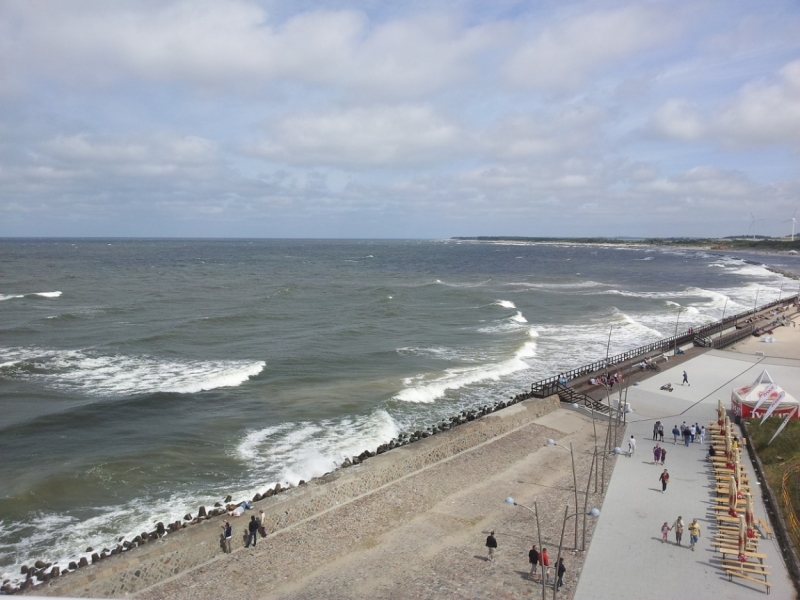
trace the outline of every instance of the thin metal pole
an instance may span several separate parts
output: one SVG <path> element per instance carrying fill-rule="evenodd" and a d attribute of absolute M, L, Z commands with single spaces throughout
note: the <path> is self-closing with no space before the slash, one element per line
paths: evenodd
<path fill-rule="evenodd" d="M 676 322 L 674 338 L 674 355 L 676 354 L 677 346 L 677 334 L 679 319 L 680 315 L 682 311 L 682 307 L 679 307 L 678 316 L 677 314 Z"/>
<path fill-rule="evenodd" d="M 570 450 L 572 465 L 573 477 L 574 489 L 574 493 L 576 505 L 576 511 L 578 504 L 578 493 L 576 473 L 574 458 L 574 454 L 573 449 L 572 442 L 570 442 Z M 575 532 L 575 542 L 574 546 L 577 551 L 578 545 L 578 525 L 576 521 Z"/>
<path fill-rule="evenodd" d="M 586 545 L 586 533 L 587 527 L 586 522 L 587 516 L 588 502 L 589 490 L 591 482 L 592 477 L 592 470 L 595 464 L 597 454 L 597 450 L 595 446 L 595 451 L 592 458 L 592 462 L 590 468 L 589 476 L 586 490 L 584 507 L 583 526 L 583 533 L 581 549 L 583 551 L 585 551 Z M 576 530 L 577 528 L 577 521 L 576 523 Z"/>
<path fill-rule="evenodd" d="M 753 313 L 754 315 L 756 311 L 758 297 L 760 290 L 760 288 L 757 288 L 757 292 L 755 297 Z"/>
<path fill-rule="evenodd" d="M 726 297 L 726 299 L 725 304 L 723 309 L 722 318 L 720 322 L 720 337 L 722 337 L 722 334 L 724 326 L 724 319 L 728 301 L 728 297 Z"/>
<path fill-rule="evenodd" d="M 609 333 L 608 338 L 607 344 L 606 363 L 607 363 L 609 356 L 610 344 L 611 334 L 613 329 L 613 325 L 610 325 Z"/>
<path fill-rule="evenodd" d="M 562 552 L 564 533 L 567 519 L 571 516 L 568 515 L 568 504 L 565 508 L 564 520 L 562 525 L 562 529 L 560 541 L 555 565 L 556 573 L 561 556 L 561 550 Z M 557 577 L 554 577 L 553 588 L 553 600 L 556 600 L 557 584 Z M 543 575 L 543 581 L 545 578 L 543 573 Z M 576 508 L 577 511 L 577 505 Z"/>

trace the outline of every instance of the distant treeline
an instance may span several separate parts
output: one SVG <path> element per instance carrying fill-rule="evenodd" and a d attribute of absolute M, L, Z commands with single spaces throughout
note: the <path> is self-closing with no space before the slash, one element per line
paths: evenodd
<path fill-rule="evenodd" d="M 594 237 L 563 238 L 547 237 L 497 236 L 452 237 L 455 240 L 499 241 L 520 242 L 559 243 L 637 245 L 680 246 L 703 247 L 711 249 L 754 250 L 800 250 L 800 235 L 793 241 L 782 238 L 774 238 L 757 235 L 755 239 L 740 237 L 712 238 L 689 238 L 685 237 L 667 238 L 616 238 Z"/>

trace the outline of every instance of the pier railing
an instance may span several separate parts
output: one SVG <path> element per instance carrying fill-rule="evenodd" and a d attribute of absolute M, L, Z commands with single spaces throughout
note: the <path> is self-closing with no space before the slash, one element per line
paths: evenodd
<path fill-rule="evenodd" d="M 622 353 L 568 370 L 562 371 L 560 375 L 555 375 L 531 384 L 531 391 L 534 396 L 543 398 L 559 392 L 559 377 L 564 376 L 569 380 L 576 379 L 594 373 L 635 358 L 658 353 L 664 353 L 683 345 L 710 338 L 714 333 L 719 333 L 735 325 L 741 320 L 778 306 L 789 305 L 795 302 L 800 298 L 800 294 L 791 296 L 765 304 L 753 309 L 739 313 L 697 328 L 691 328 L 676 335 L 653 342 Z M 754 328 L 753 324 L 747 324 L 747 326 L 721 338 L 725 340 L 731 338 L 728 343 L 736 341 L 751 334 Z M 718 348 L 726 345 L 717 340 L 712 340 L 713 347 Z M 699 345 L 706 345 L 700 341 Z"/>

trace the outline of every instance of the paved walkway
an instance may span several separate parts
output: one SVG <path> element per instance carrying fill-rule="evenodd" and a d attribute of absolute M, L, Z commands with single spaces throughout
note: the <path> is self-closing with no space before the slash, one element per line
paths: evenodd
<path fill-rule="evenodd" d="M 675 424 L 696 422 L 705 425 L 714 418 L 718 397 L 728 409 L 732 387 L 753 381 L 764 368 L 791 394 L 800 397 L 800 361 L 782 358 L 765 358 L 725 351 L 710 351 L 630 387 L 627 398 L 635 412 L 630 415 L 624 439 L 633 434 L 638 442 L 634 457 L 618 459 L 575 595 L 575 600 L 594 600 L 598 598 L 624 598 L 671 599 L 675 597 L 749 599 L 765 593 L 765 588 L 742 580 L 730 582 L 718 565 L 720 556 L 710 545 L 709 535 L 715 530 L 715 522 L 709 510 L 711 494 L 708 463 L 705 459 L 706 448 L 697 443 L 689 447 L 673 444 L 669 433 Z M 758 550 L 769 555 L 765 563 L 771 566 L 772 598 L 789 599 L 796 596 L 775 540 L 762 539 Z M 688 531 L 682 547 L 675 545 L 672 531 L 668 545 L 661 542 L 660 527 L 666 521 L 671 524 L 681 514 L 687 524 L 696 517 L 701 524 L 703 535 L 695 552 L 688 550 Z M 663 468 L 653 465 L 652 427 L 657 419 L 665 423 L 666 466 L 671 476 L 667 492 L 662 494 L 658 478 Z M 755 496 L 756 517 L 767 517 L 760 495 Z M 746 464 L 753 487 L 757 487 L 757 480 L 748 459 Z M 680 385 L 683 369 L 687 370 L 690 386 Z M 666 382 L 671 382 L 675 390 L 670 393 L 659 389 Z"/>

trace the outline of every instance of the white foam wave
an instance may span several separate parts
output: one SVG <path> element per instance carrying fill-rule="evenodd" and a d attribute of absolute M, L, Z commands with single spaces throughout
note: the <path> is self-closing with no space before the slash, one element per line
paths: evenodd
<path fill-rule="evenodd" d="M 45 292 L 33 293 L 32 295 L 49 298 L 56 298 L 61 296 L 63 292 L 59 291 L 55 291 L 53 292 Z"/>
<path fill-rule="evenodd" d="M 650 256 L 648 257 L 647 257 L 636 259 L 633 260 L 644 261 L 649 261 L 654 259 L 654 257 Z"/>
<path fill-rule="evenodd" d="M 367 449 L 372 449 L 396 436 L 399 432 L 399 426 L 386 411 L 381 409 L 361 418 L 349 417 L 312 422 L 287 423 L 250 432 L 236 449 L 236 458 L 260 468 L 270 465 L 280 465 L 279 481 L 296 485 L 300 479 L 308 480 L 322 475 L 338 467 L 345 457 L 356 455 Z"/>
<path fill-rule="evenodd" d="M 528 322 L 526 318 L 519 311 L 509 319 L 513 321 L 517 323 L 526 323 Z"/>
<path fill-rule="evenodd" d="M 30 362 L 36 366 L 35 370 L 19 369 L 11 373 L 12 377 L 22 379 L 35 379 L 52 388 L 69 390 L 92 396 L 129 395 L 163 392 L 172 393 L 194 393 L 225 387 L 237 387 L 266 368 L 264 361 L 175 361 L 146 356 L 104 355 L 91 351 L 38 351 L 34 349 L 10 349 L 0 353 L 0 360 L 7 355 L 13 355 L 18 367 L 22 362 Z"/>
<path fill-rule="evenodd" d="M 11 294 L 7 295 L 3 294 L 0 294 L 0 301 L 4 301 L 13 299 L 24 298 L 24 295 L 17 294 L 15 295 Z"/>
<path fill-rule="evenodd" d="M 710 267 L 726 268 L 728 267 L 724 264 L 720 263 L 712 263 L 707 266 Z"/>
<path fill-rule="evenodd" d="M 456 390 L 475 384 L 490 380 L 496 381 L 507 375 L 530 368 L 530 365 L 524 360 L 536 356 L 536 341 L 530 341 L 523 344 L 512 358 L 495 364 L 487 364 L 477 367 L 450 369 L 446 370 L 444 375 L 436 375 L 424 374 L 404 382 L 408 387 L 395 395 L 394 399 L 405 402 L 418 403 L 432 403 L 443 396 L 450 390 Z"/>
<path fill-rule="evenodd" d="M 516 307 L 514 303 L 510 301 L 504 300 L 498 300 L 493 304 L 509 309 L 516 309 Z"/>

